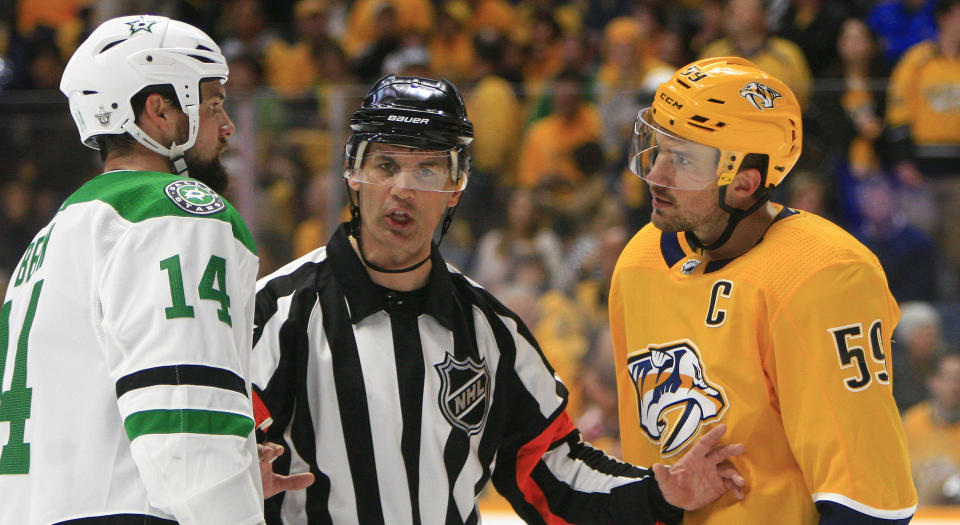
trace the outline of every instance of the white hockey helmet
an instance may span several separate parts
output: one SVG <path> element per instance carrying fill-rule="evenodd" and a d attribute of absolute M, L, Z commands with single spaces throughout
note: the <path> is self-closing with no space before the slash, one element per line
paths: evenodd
<path fill-rule="evenodd" d="M 80 45 L 67 64 L 59 88 L 69 99 L 70 110 L 84 144 L 98 150 L 95 136 L 127 133 L 150 150 L 170 158 L 178 174 L 187 171 L 183 153 L 195 144 L 199 125 L 200 81 L 218 77 L 225 84 L 229 73 L 226 60 L 217 44 L 202 31 L 188 24 L 161 16 L 138 15 L 115 18 L 103 23 Z M 189 136 L 183 144 L 163 145 L 148 136 L 136 123 L 130 99 L 144 88 L 152 85 L 170 85 L 175 92 L 180 106 L 189 119 Z"/>

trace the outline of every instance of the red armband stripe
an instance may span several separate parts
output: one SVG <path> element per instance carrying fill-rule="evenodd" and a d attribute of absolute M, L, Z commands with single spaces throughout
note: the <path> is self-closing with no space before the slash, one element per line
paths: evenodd
<path fill-rule="evenodd" d="M 550 510 L 545 496 L 542 490 L 534 481 L 531 476 L 532 471 L 541 460 L 543 456 L 556 439 L 565 436 L 576 428 L 567 413 L 564 411 L 538 436 L 519 449 L 516 462 L 516 476 L 517 484 L 526 501 L 535 507 L 537 511 L 548 525 L 571 525 L 566 521 L 553 514 Z"/>
<path fill-rule="evenodd" d="M 251 391 L 254 417 L 256 428 L 265 431 L 272 425 L 273 420 L 268 409 L 256 392 Z"/>

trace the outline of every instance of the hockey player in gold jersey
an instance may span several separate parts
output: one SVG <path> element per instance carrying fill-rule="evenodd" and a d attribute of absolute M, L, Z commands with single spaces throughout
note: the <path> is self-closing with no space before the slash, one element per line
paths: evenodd
<path fill-rule="evenodd" d="M 625 460 L 640 464 L 675 461 L 701 434 L 721 422 L 729 427 L 727 439 L 746 444 L 746 453 L 732 460 L 748 479 L 748 493 L 742 502 L 728 495 L 698 511 L 686 513 L 685 523 L 718 525 L 766 523 L 839 525 L 908 523 L 918 499 L 911 478 L 903 429 L 892 394 L 888 349 L 899 312 L 876 257 L 846 232 L 823 218 L 769 202 L 769 195 L 793 167 L 801 152 L 801 110 L 791 89 L 743 58 L 706 58 L 684 67 L 658 88 L 652 106 L 638 112 L 629 167 L 649 184 L 653 207 L 651 221 L 628 243 L 617 264 L 610 291 L 610 310 L 620 403 L 620 424 Z"/>

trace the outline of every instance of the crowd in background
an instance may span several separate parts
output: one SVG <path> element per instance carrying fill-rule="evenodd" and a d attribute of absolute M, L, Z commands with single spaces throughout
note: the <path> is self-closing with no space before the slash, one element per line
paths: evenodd
<path fill-rule="evenodd" d="M 0 0 L 0 285 L 16 274 L 23 250 L 67 195 L 100 171 L 97 155 L 80 144 L 64 98 L 56 92 L 66 58 L 100 20 L 140 12 L 166 15 L 196 25 L 215 37 L 230 62 L 227 107 L 238 129 L 225 158 L 236 178 L 227 194 L 250 224 L 258 242 L 262 275 L 324 243 L 344 214 L 344 186 L 340 166 L 348 116 L 369 84 L 386 72 L 445 77 L 460 86 L 475 128 L 472 177 L 441 250 L 448 259 L 490 290 L 525 320 L 570 391 L 570 410 L 588 440 L 617 453 L 617 400 L 606 309 L 608 285 L 618 254 L 632 234 L 649 220 L 650 206 L 644 183 L 626 169 L 627 146 L 636 113 L 676 68 L 700 56 L 741 55 L 788 83 L 804 105 L 804 154 L 773 200 L 825 216 L 849 230 L 878 256 L 904 313 L 893 346 L 894 394 L 904 417 L 922 504 L 960 503 L 960 243 L 960 0 L 598 0 L 362 0 L 337 2 L 333 0 Z"/>

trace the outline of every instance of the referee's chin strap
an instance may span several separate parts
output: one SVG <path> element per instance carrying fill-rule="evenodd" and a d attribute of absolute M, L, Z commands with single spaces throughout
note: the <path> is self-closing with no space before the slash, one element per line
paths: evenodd
<path fill-rule="evenodd" d="M 453 215 L 458 204 L 447 209 L 443 219 L 440 237 L 436 243 L 431 242 L 431 250 L 425 258 L 418 262 L 410 266 L 399 269 L 387 269 L 373 263 L 365 257 L 360 232 L 360 227 L 361 223 L 359 207 L 359 191 L 357 194 L 357 202 L 354 203 L 352 190 L 347 183 L 347 190 L 351 217 L 350 222 L 350 234 L 357 239 L 358 252 L 364 264 L 375 271 L 382 273 L 396 274 L 409 272 L 415 270 L 423 265 L 430 260 L 434 252 L 438 248 L 452 221 Z"/>
<path fill-rule="evenodd" d="M 727 186 L 725 185 L 720 187 L 718 201 L 720 207 L 730 215 L 725 228 L 719 237 L 712 243 L 708 245 L 703 244 L 692 231 L 688 231 L 684 232 L 687 240 L 692 247 L 698 250 L 714 250 L 719 248 L 729 240 L 736 226 L 745 218 L 754 212 L 762 206 L 770 199 L 772 191 L 769 187 L 764 188 L 757 201 L 747 209 L 734 208 L 726 204 L 725 199 Z"/>

